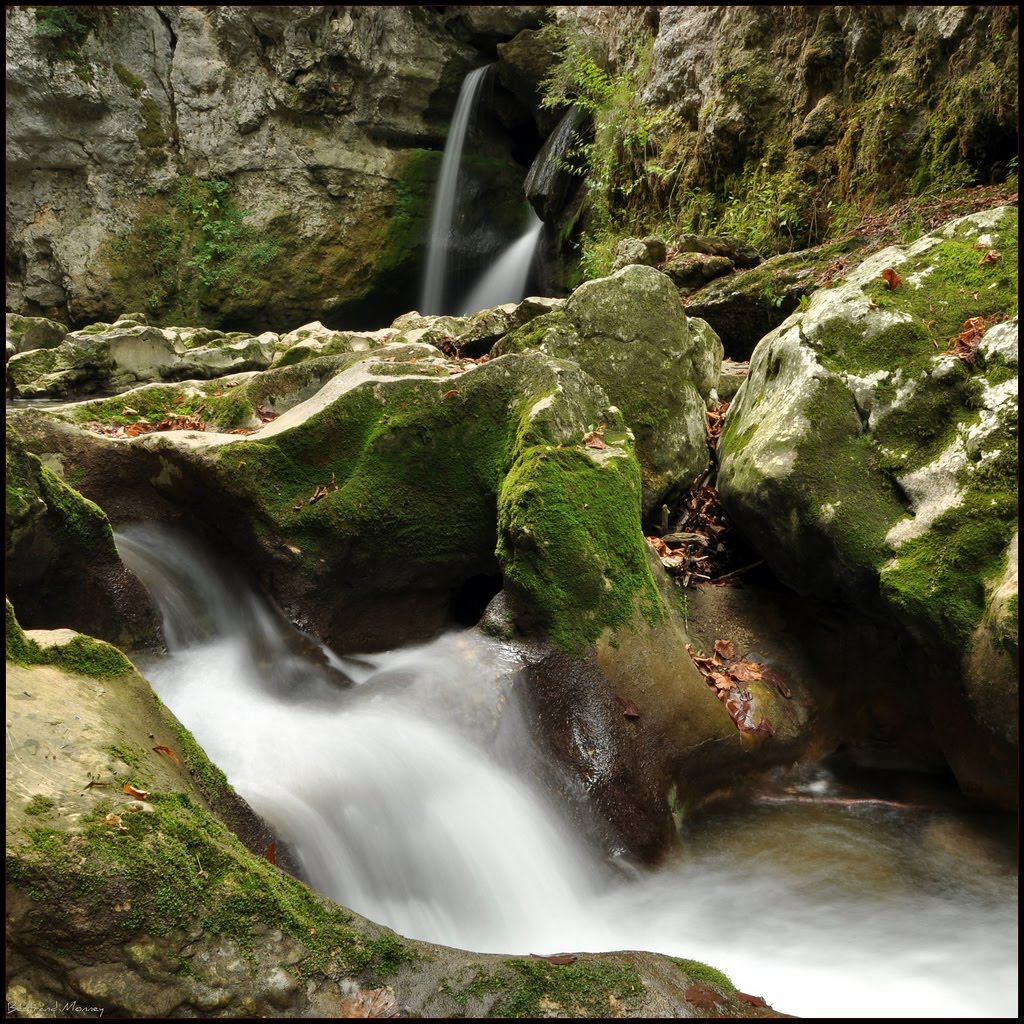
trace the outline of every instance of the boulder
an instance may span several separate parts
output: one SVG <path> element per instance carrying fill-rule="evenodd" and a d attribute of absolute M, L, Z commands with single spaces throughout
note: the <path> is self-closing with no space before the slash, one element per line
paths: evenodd
<path fill-rule="evenodd" d="M 493 350 L 498 353 L 535 349 L 578 362 L 605 390 L 621 411 L 634 435 L 643 475 L 643 506 L 646 512 L 655 507 L 669 490 L 686 485 L 706 470 L 708 460 L 704 422 L 705 401 L 717 382 L 722 352 L 715 332 L 701 328 L 691 332 L 676 290 L 669 279 L 651 267 L 630 265 L 610 277 L 584 283 L 567 300 L 562 310 L 542 316 L 502 339 Z"/>
<path fill-rule="evenodd" d="M 682 252 L 666 261 L 661 269 L 674 283 L 682 295 L 688 295 L 697 290 L 710 281 L 729 273 L 735 265 L 728 257 L 712 255 L 696 252 Z"/>
<path fill-rule="evenodd" d="M 920 647 L 917 672 L 939 679 L 928 707 L 944 749 L 964 790 L 1006 806 L 1015 802 L 1014 744 L 1015 726 L 1006 720 L 1017 693 L 1015 642 L 1006 647 L 1007 612 L 1016 605 L 1006 597 L 1008 550 L 1016 531 L 1017 445 L 1016 317 L 1001 323 L 1016 303 L 1016 209 L 1003 208 L 962 218 L 906 247 L 893 246 L 869 257 L 841 283 L 813 294 L 809 306 L 762 339 L 751 360 L 749 375 L 729 410 L 719 448 L 719 492 L 733 520 L 783 580 L 802 593 L 852 604 L 898 620 Z M 1007 657 L 984 656 L 993 628 Z"/>
<path fill-rule="evenodd" d="M 829 263 L 829 256 L 820 249 L 803 252 L 779 255 L 741 273 L 727 274 L 697 288 L 687 299 L 687 314 L 705 319 L 721 338 L 726 354 L 734 360 L 747 360 L 759 341 L 796 311 L 803 299 L 817 290 L 819 273 Z M 678 258 L 684 266 L 702 267 L 696 256 Z M 826 251 L 833 254 L 835 246 Z M 717 260 L 723 257 L 704 257 Z"/>
<path fill-rule="evenodd" d="M 8 423 L 6 435 L 6 489 L 5 546 L 7 595 L 15 602 L 23 621 L 34 627 L 70 626 L 121 644 L 133 645 L 155 641 L 159 633 L 157 621 L 146 593 L 136 578 L 125 569 L 115 548 L 111 527 L 104 511 L 70 487 L 28 450 L 16 430 Z"/>
<path fill-rule="evenodd" d="M 20 316 L 14 313 L 6 313 L 6 350 L 8 359 L 16 353 L 29 351 L 42 348 L 54 348 L 60 344 L 68 332 L 66 325 L 45 318 Z"/>

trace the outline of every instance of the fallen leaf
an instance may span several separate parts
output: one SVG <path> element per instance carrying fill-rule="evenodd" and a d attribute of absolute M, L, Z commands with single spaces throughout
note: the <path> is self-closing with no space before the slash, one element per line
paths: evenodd
<path fill-rule="evenodd" d="M 1001 255 L 997 250 L 989 249 L 984 255 L 979 262 L 979 266 L 997 262 L 1001 259 Z"/>
<path fill-rule="evenodd" d="M 304 500 L 300 499 L 296 504 L 292 506 L 292 510 L 297 510 L 301 509 L 304 505 Z"/>
<path fill-rule="evenodd" d="M 693 1005 L 705 1010 L 713 1010 L 717 1007 L 724 1005 L 724 997 L 708 985 L 697 983 L 687 987 L 684 994 L 687 1001 Z"/>
<path fill-rule="evenodd" d="M 103 818 L 103 824 L 109 825 L 115 827 L 118 831 L 127 833 L 129 830 L 124 826 L 120 815 L 110 813 Z"/>
<path fill-rule="evenodd" d="M 768 666 L 762 666 L 761 671 L 762 679 L 770 685 L 774 687 L 781 696 L 787 699 L 792 699 L 792 693 L 787 686 L 782 675 L 776 670 Z"/>
<path fill-rule="evenodd" d="M 276 841 L 272 841 L 267 847 L 264 853 L 264 857 L 271 865 L 276 865 Z"/>
<path fill-rule="evenodd" d="M 762 678 L 762 672 L 761 668 L 757 663 L 742 659 L 728 666 L 728 673 L 734 679 L 740 682 L 747 683 L 757 681 Z"/>
<path fill-rule="evenodd" d="M 734 994 L 735 998 L 742 1002 L 755 1007 L 768 1007 L 769 1004 L 761 997 L 748 994 L 737 990 Z"/>
<path fill-rule="evenodd" d="M 149 792 L 135 787 L 129 783 L 125 783 L 123 787 L 123 792 L 139 800 L 144 800 L 148 798 L 150 794 Z"/>
<path fill-rule="evenodd" d="M 391 992 L 384 988 L 360 990 L 342 1000 L 340 1004 L 338 1016 L 342 1018 L 396 1018 L 401 1016 L 399 1005 Z"/>
<path fill-rule="evenodd" d="M 640 711 L 635 702 L 627 698 L 621 698 L 621 700 L 623 711 L 623 716 L 631 718 L 638 718 L 640 715 Z"/>
<path fill-rule="evenodd" d="M 446 392 L 440 396 L 440 400 L 444 400 L 448 398 L 459 394 L 458 390 L 453 389 Z"/>
<path fill-rule="evenodd" d="M 885 280 L 890 290 L 895 290 L 900 286 L 902 279 L 892 268 L 886 268 L 881 273 L 882 278 Z"/>
<path fill-rule="evenodd" d="M 714 653 L 719 657 L 725 659 L 731 659 L 735 657 L 735 648 L 732 642 L 727 640 L 717 639 L 714 645 Z"/>
<path fill-rule="evenodd" d="M 157 745 L 152 748 L 154 752 L 157 752 L 165 755 L 174 763 L 176 767 L 181 768 L 181 762 L 177 754 L 169 747 L 162 745 Z"/>
<path fill-rule="evenodd" d="M 122 415 L 140 415 L 139 411 L 131 407 L 125 406 L 122 410 Z"/>

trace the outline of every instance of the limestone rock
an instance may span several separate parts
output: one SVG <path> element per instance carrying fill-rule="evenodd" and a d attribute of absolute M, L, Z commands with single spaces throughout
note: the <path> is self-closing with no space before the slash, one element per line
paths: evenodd
<path fill-rule="evenodd" d="M 759 341 L 796 311 L 802 299 L 816 291 L 818 272 L 826 266 L 834 249 L 823 248 L 769 258 L 752 270 L 720 277 L 701 287 L 688 299 L 687 310 L 689 315 L 705 319 L 721 337 L 727 356 L 736 360 L 747 360 Z"/>
<path fill-rule="evenodd" d="M 7 593 L 14 602 L 23 622 L 38 628 L 70 626 L 117 643 L 132 644 L 154 641 L 158 634 L 157 620 L 141 583 L 125 569 L 115 548 L 110 523 L 102 510 L 69 486 L 28 450 L 18 432 L 8 424 L 6 438 L 7 496 L 5 522 L 5 553 L 7 572 Z"/>
<path fill-rule="evenodd" d="M 154 324 L 188 320 L 264 327 L 297 322 L 312 309 L 357 323 L 381 322 L 405 306 L 409 279 L 420 266 L 440 152 L 463 74 L 483 62 L 480 52 L 538 22 L 534 9 L 441 10 L 433 8 L 137 7 L 91 16 L 87 33 L 72 46 L 57 47 L 36 33 L 35 8 L 12 9 L 7 25 L 10 309 L 83 323 L 126 309 L 142 309 Z M 516 197 L 523 176 L 501 131 L 485 129 L 495 146 L 486 176 L 478 169 L 467 186 L 492 215 L 493 226 L 472 241 L 474 259 L 486 258 L 515 238 L 522 208 Z M 521 120 L 532 114 L 505 93 Z"/>
<path fill-rule="evenodd" d="M 635 436 L 644 479 L 643 502 L 645 510 L 652 509 L 671 487 L 685 486 L 706 469 L 708 456 L 704 434 L 704 401 L 717 382 L 722 349 L 713 331 L 691 331 L 672 281 L 651 267 L 632 265 L 609 277 L 585 283 L 569 297 L 562 311 L 542 316 L 504 338 L 494 349 L 499 353 L 534 348 L 578 362 L 606 391 L 622 412 Z"/>
<path fill-rule="evenodd" d="M 54 348 L 61 343 L 68 332 L 65 325 L 45 318 L 26 317 L 13 313 L 6 313 L 6 333 L 7 359 L 17 352 L 25 352 L 42 348 Z"/>
<path fill-rule="evenodd" d="M 973 317 L 1001 320 L 1012 307 L 1016 296 L 1016 210 L 1005 208 L 964 217 L 906 247 L 891 247 L 868 258 L 839 285 L 814 293 L 809 306 L 762 339 L 751 360 L 749 376 L 730 408 L 720 446 L 719 490 L 731 516 L 781 577 L 800 592 L 849 602 L 897 618 L 924 649 L 962 667 L 986 610 L 984 589 L 1005 572 L 1007 546 L 1016 530 L 1017 427 L 1016 318 L 988 329 Z M 1016 678 L 1006 660 L 984 687 L 966 682 L 963 667 L 930 710 L 961 786 L 998 803 L 1012 802 L 1013 783 L 1004 761 L 1013 752 L 1006 741 L 1006 704 L 999 699 L 971 712 L 972 729 L 955 727 L 956 715 L 963 717 L 968 692 L 1016 693 Z M 978 248 L 1002 253 L 997 262 L 979 260 Z M 942 351 L 950 337 L 966 338 L 949 352 Z M 882 271 L 894 271 L 900 280 L 891 288 Z"/>

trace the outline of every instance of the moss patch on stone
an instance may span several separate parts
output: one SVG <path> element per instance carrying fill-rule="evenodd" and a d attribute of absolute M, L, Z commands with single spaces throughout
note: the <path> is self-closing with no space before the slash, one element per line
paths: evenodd
<path fill-rule="evenodd" d="M 123 831 L 105 822 L 98 812 L 73 832 L 52 828 L 26 828 L 16 838 L 6 860 L 9 883 L 42 895 L 55 906 L 72 905 L 87 918 L 103 924 L 103 942 L 125 943 L 141 932 L 157 937 L 201 929 L 203 933 L 233 938 L 244 954 L 252 949 L 254 930 L 278 928 L 305 946 L 306 956 L 298 965 L 305 975 L 315 971 L 385 978 L 415 957 L 413 951 L 394 935 L 367 936 L 355 926 L 353 916 L 323 900 L 301 883 L 248 852 L 227 828 L 185 793 L 154 793 L 147 799 L 154 811 L 120 814 Z"/>
<path fill-rule="evenodd" d="M 554 965 L 542 959 L 511 959 L 493 972 L 481 970 L 464 983 L 446 982 L 447 993 L 462 1007 L 481 995 L 498 992 L 498 997 L 488 1015 L 499 1018 L 537 1019 L 548 1016 L 588 1018 L 608 1018 L 622 1015 L 619 1011 L 637 1005 L 645 990 L 639 972 L 632 966 L 595 959 L 579 959 L 568 965 Z"/>
<path fill-rule="evenodd" d="M 633 459 L 615 455 L 596 462 L 581 450 L 538 446 L 523 453 L 502 486 L 499 514 L 499 556 L 508 582 L 528 596 L 529 604 L 559 648 L 579 655 L 607 629 L 617 629 L 631 620 L 637 603 L 648 622 L 661 618 L 661 602 L 647 563 L 642 533 L 638 531 L 640 488 L 638 468 Z"/>
<path fill-rule="evenodd" d="M 725 973 L 705 963 L 689 959 L 672 957 L 671 960 L 690 978 L 716 986 L 728 992 L 735 992 L 738 988 Z"/>
<path fill-rule="evenodd" d="M 6 656 L 8 661 L 22 665 L 51 664 L 70 672 L 98 679 L 112 678 L 135 672 L 131 663 L 114 645 L 79 634 L 62 644 L 43 647 L 24 633 L 17 621 L 13 607 L 8 599 L 6 603 Z"/>

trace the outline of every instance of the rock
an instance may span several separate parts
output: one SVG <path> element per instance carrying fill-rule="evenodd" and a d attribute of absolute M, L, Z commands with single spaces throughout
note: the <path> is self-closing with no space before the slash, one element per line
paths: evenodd
<path fill-rule="evenodd" d="M 730 272 L 735 264 L 726 256 L 717 256 L 694 252 L 684 252 L 669 259 L 661 269 L 673 282 L 683 295 L 689 295 L 710 281 Z"/>
<path fill-rule="evenodd" d="M 672 487 L 687 485 L 707 468 L 704 416 L 705 400 L 716 383 L 722 351 L 713 332 L 700 330 L 691 333 L 677 293 L 669 279 L 651 267 L 628 266 L 613 276 L 585 283 L 572 294 L 561 311 L 543 316 L 505 337 L 493 350 L 499 353 L 536 348 L 556 356 L 574 360 L 599 382 L 620 409 L 634 434 L 643 474 L 643 508 L 649 512 Z"/>
<path fill-rule="evenodd" d="M 626 238 L 616 244 L 611 270 L 613 274 L 629 265 L 641 265 L 656 267 L 659 261 L 643 240 L 636 238 Z"/>
<path fill-rule="evenodd" d="M 54 348 L 60 344 L 68 332 L 65 325 L 45 318 L 24 317 L 14 313 L 6 313 L 6 335 L 8 358 L 14 354 L 43 348 L 47 349 Z"/>
<path fill-rule="evenodd" d="M 264 327 L 298 322 L 313 309 L 355 325 L 377 326 L 405 307 L 409 280 L 421 264 L 440 152 L 463 74 L 538 17 L 534 9 L 477 15 L 461 9 L 407 8 L 138 8 L 90 18 L 86 35 L 61 50 L 37 34 L 34 9 L 14 10 L 8 26 L 9 303 L 18 312 L 83 323 L 121 309 L 142 310 L 151 324 L 190 321 Z M 479 262 L 510 243 L 520 230 L 522 169 L 511 156 L 508 135 L 498 126 L 482 125 L 490 147 L 486 171 L 476 167 L 466 185 L 492 222 L 478 232 L 466 254 Z M 503 101 L 526 124 L 533 114 L 505 92 Z"/>
<path fill-rule="evenodd" d="M 679 253 L 694 253 L 727 259 L 736 267 L 747 269 L 757 266 L 762 262 L 762 257 L 752 246 L 742 239 L 736 237 L 723 235 L 683 235 L 674 240 L 672 247 Z"/>
<path fill-rule="evenodd" d="M 760 340 L 797 309 L 803 299 L 818 288 L 818 275 L 838 253 L 835 245 L 789 254 L 783 254 L 765 261 L 754 269 L 721 277 L 696 291 L 687 301 L 687 314 L 706 320 L 721 338 L 727 355 L 734 360 L 747 360 Z"/>
<path fill-rule="evenodd" d="M 102 510 L 70 487 L 28 450 L 16 430 L 8 423 L 6 438 L 7 494 L 5 524 L 5 552 L 7 571 L 7 594 L 15 603 L 22 621 L 33 627 L 73 627 L 117 643 L 132 645 L 155 641 L 159 631 L 156 617 L 142 584 L 125 569 L 115 548 L 110 523 Z"/>
<path fill-rule="evenodd" d="M 1016 318 L 992 328 L 988 347 L 969 331 L 971 317 L 1004 317 L 1016 295 L 1016 211 L 1005 208 L 964 217 L 906 247 L 891 247 L 868 258 L 839 285 L 815 292 L 806 311 L 793 316 L 758 344 L 746 381 L 729 410 L 720 444 L 719 489 L 729 514 L 782 579 L 801 592 L 846 602 L 896 619 L 920 645 L 920 671 L 941 676 L 927 704 L 946 754 L 964 790 L 1007 807 L 1016 797 L 1006 700 L 992 696 L 1018 692 L 1010 658 L 985 661 L 989 671 L 1001 670 L 980 686 L 968 667 L 978 627 L 1000 614 L 986 608 L 986 587 L 1000 589 L 1009 545 L 1016 530 L 1017 442 Z M 948 338 L 961 335 L 967 326 L 966 361 L 942 350 Z M 986 264 L 977 254 L 993 248 L 1004 256 Z M 891 289 L 881 271 L 894 271 L 901 280 Z"/>
<path fill-rule="evenodd" d="M 501 84 L 520 101 L 525 108 L 534 112 L 534 118 L 538 129 L 545 134 L 551 133 L 559 119 L 559 115 L 542 107 L 541 84 L 556 59 L 544 31 L 532 28 L 525 28 L 509 41 L 497 43 L 498 58 L 497 73 Z"/>

